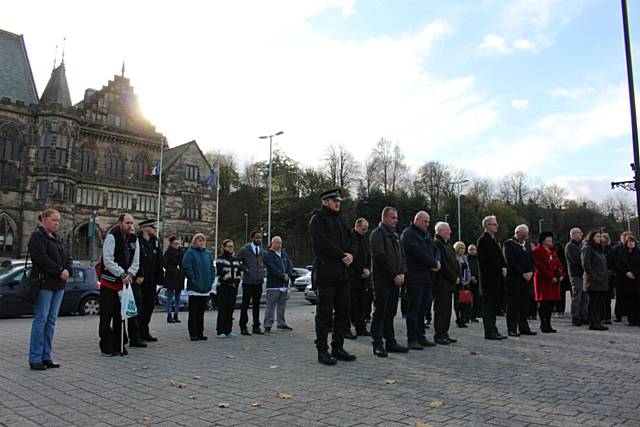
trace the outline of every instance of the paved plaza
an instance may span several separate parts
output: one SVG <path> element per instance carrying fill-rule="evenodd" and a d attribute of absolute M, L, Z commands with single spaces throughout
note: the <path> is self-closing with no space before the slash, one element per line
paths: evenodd
<path fill-rule="evenodd" d="M 315 307 L 303 300 L 301 293 L 293 291 L 286 316 L 294 332 L 276 332 L 272 335 L 216 339 L 213 327 L 217 313 L 208 311 L 205 318 L 208 342 L 189 342 L 184 312 L 181 324 L 167 324 L 164 313 L 155 312 L 151 332 L 160 339 L 145 349 L 130 349 L 128 357 L 102 358 L 97 343 L 98 317 L 65 316 L 58 320 L 54 359 L 63 365 L 60 369 L 37 372 L 28 370 L 27 355 L 30 318 L 0 319 L 0 425 L 90 426 L 161 425 L 207 426 L 211 425 L 266 426 L 485 426 L 574 426 L 640 426 L 640 328 L 615 323 L 607 333 L 569 326 L 569 317 L 552 319 L 558 333 L 508 339 L 502 342 L 484 341 L 481 322 L 463 330 L 452 324 L 451 336 L 460 340 L 457 344 L 426 349 L 381 359 L 373 356 L 369 338 L 346 342 L 346 348 L 359 356 L 357 361 L 329 367 L 318 364 L 313 344 Z M 395 328 L 401 343 L 406 343 L 404 321 L 398 314 Z M 499 326 L 505 334 L 504 318 L 499 318 Z"/>

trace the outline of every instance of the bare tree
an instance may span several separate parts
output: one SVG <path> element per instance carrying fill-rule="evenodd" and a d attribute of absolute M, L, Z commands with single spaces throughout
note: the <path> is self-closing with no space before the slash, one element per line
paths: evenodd
<path fill-rule="evenodd" d="M 482 206 L 486 206 L 494 197 L 495 186 L 493 182 L 489 179 L 485 178 L 477 178 L 472 180 L 471 186 L 469 187 L 468 194 L 476 197 Z"/>
<path fill-rule="evenodd" d="M 375 175 L 380 184 L 385 195 L 393 193 L 397 190 L 402 188 L 407 182 L 408 168 L 404 161 L 404 156 L 398 144 L 393 145 L 391 141 L 381 138 L 372 151 L 370 158 L 374 162 L 370 165 L 375 167 Z"/>
<path fill-rule="evenodd" d="M 426 163 L 419 168 L 417 174 L 417 178 L 419 182 L 419 186 L 425 194 L 428 200 L 429 205 L 434 213 L 438 213 L 444 199 L 454 193 L 454 189 L 451 183 L 453 179 L 453 175 L 454 171 L 448 166 L 436 161 L 432 161 Z"/>
<path fill-rule="evenodd" d="M 531 192 L 530 181 L 527 175 L 520 171 L 515 171 L 505 176 L 499 184 L 498 189 L 498 197 L 503 202 L 522 206 Z"/>
<path fill-rule="evenodd" d="M 624 222 L 627 218 L 631 218 L 633 216 L 634 210 L 633 204 L 629 196 L 629 194 L 623 191 L 617 191 L 612 195 L 607 197 L 602 203 L 602 208 L 605 213 L 613 215 L 613 217 L 620 221 Z"/>
<path fill-rule="evenodd" d="M 350 152 L 342 145 L 331 145 L 327 148 L 324 159 L 327 169 L 327 174 L 329 179 L 335 186 L 347 189 L 352 186 L 359 172 L 359 166 L 351 152 Z"/>
<path fill-rule="evenodd" d="M 560 209 L 564 207 L 566 200 L 567 191 L 563 188 L 555 184 L 551 184 L 542 186 L 542 192 L 541 205 L 549 209 Z"/>

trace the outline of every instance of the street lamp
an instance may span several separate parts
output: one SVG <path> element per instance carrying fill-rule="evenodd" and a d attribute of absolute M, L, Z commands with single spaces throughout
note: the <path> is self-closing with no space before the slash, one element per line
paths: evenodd
<path fill-rule="evenodd" d="M 461 241 L 461 213 L 460 200 L 461 186 L 469 181 L 468 179 L 464 179 L 464 180 L 455 181 L 448 183 L 451 185 L 457 185 L 457 205 L 458 235 L 458 241 Z"/>
<path fill-rule="evenodd" d="M 279 136 L 283 134 L 283 131 L 280 131 L 274 134 L 266 136 L 260 136 L 259 139 L 269 139 L 269 160 L 268 183 L 268 225 L 267 236 L 268 244 L 270 244 L 271 236 L 271 220 L 272 198 L 272 138 L 275 136 Z"/>
<path fill-rule="evenodd" d="M 244 213 L 245 221 L 245 242 L 247 242 L 249 241 L 248 232 L 248 213 Z"/>
<path fill-rule="evenodd" d="M 542 232 L 542 224 L 544 221 L 544 219 L 540 219 L 538 220 L 539 230 L 539 234 L 543 233 Z"/>

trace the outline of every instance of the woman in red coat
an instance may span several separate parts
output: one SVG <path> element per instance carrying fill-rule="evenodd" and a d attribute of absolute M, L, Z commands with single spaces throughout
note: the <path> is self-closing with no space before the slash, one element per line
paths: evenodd
<path fill-rule="evenodd" d="M 551 326 L 551 317 L 555 303 L 561 299 L 560 283 L 565 275 L 562 265 L 553 244 L 553 234 L 550 232 L 542 232 L 539 237 L 539 242 L 533 250 L 535 262 L 534 287 L 535 291 L 535 299 L 539 304 L 538 311 L 540 318 L 540 328 L 543 333 L 555 333 L 556 331 Z"/>

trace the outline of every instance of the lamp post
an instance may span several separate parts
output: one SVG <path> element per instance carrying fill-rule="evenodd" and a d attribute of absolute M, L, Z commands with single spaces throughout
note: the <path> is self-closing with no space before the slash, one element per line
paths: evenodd
<path fill-rule="evenodd" d="M 450 215 L 446 214 L 444 216 L 444 222 L 448 223 L 448 216 Z"/>
<path fill-rule="evenodd" d="M 542 224 L 544 221 L 544 219 L 540 219 L 538 220 L 539 230 L 539 234 L 543 233 L 542 232 Z"/>
<path fill-rule="evenodd" d="M 248 213 L 244 213 L 245 221 L 245 242 L 247 242 L 249 241 L 248 232 Z"/>
<path fill-rule="evenodd" d="M 458 237 L 458 241 L 461 241 L 461 213 L 460 200 L 461 186 L 469 181 L 468 179 L 464 179 L 464 180 L 455 181 L 448 183 L 451 185 L 456 185 L 457 187 L 457 207 Z"/>
<path fill-rule="evenodd" d="M 279 136 L 283 134 L 283 131 L 280 131 L 274 134 L 265 136 L 260 136 L 259 139 L 269 139 L 269 158 L 268 181 L 268 223 L 267 238 L 268 244 L 270 244 L 271 236 L 271 221 L 272 199 L 272 138 L 275 136 Z"/>

